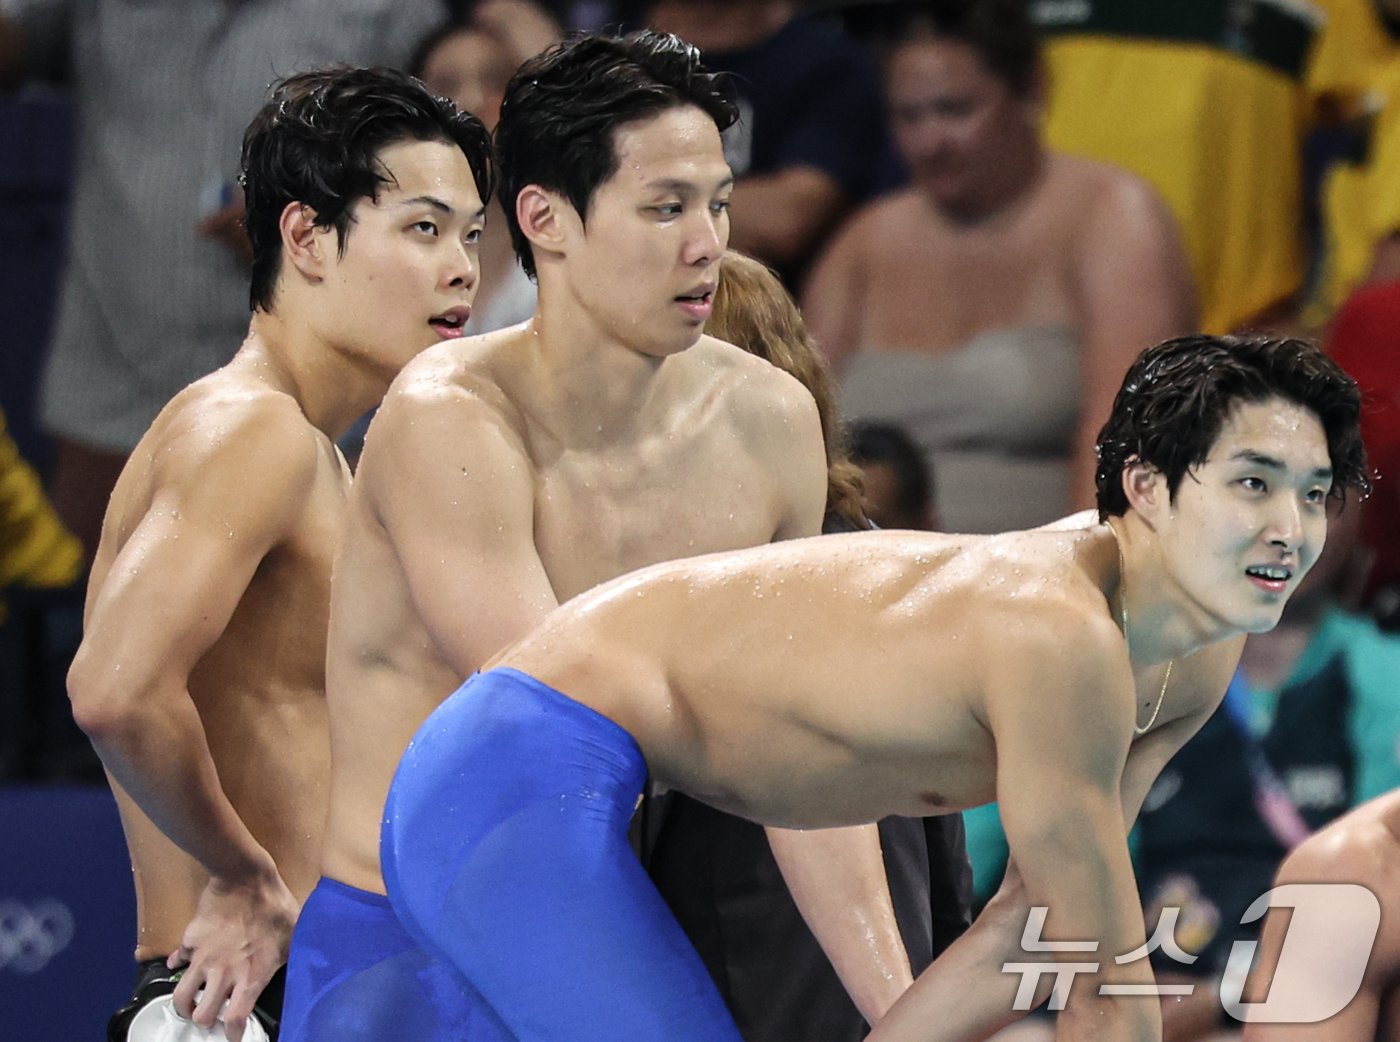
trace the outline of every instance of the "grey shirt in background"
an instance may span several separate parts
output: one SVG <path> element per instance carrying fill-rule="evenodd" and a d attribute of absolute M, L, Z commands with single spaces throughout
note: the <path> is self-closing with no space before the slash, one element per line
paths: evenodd
<path fill-rule="evenodd" d="M 228 361 L 245 335 L 249 318 L 247 267 L 223 244 L 197 235 L 196 224 L 233 197 L 243 130 L 277 78 L 337 61 L 354 65 L 404 64 L 417 40 L 445 16 L 440 0 L 0 0 L 0 11 L 22 24 L 29 42 L 30 67 L 42 76 L 66 72 L 78 116 L 77 166 L 70 215 L 68 260 L 42 390 L 42 421 L 54 432 L 106 451 L 129 452 L 165 403 L 182 387 Z"/>

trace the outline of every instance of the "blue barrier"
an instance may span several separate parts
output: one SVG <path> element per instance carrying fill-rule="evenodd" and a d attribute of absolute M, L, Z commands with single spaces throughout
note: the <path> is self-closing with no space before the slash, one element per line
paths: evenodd
<path fill-rule="evenodd" d="M 128 859 L 115 804 L 108 790 L 94 787 L 22 787 L 0 787 L 0 935 L 0 1020 L 5 1038 L 38 1042 L 71 1042 L 105 1038 L 105 1020 L 128 994 L 134 981 L 135 902 Z"/>

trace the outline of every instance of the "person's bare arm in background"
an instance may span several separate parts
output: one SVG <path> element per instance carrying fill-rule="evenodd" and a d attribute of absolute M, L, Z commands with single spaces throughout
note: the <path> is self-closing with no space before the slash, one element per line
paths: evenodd
<path fill-rule="evenodd" d="M 1097 462 L 1094 447 L 1099 430 L 1110 414 L 1113 400 L 1131 362 L 1148 346 L 1196 330 L 1197 317 L 1192 276 L 1177 227 L 1166 206 L 1145 182 L 1113 170 L 1109 188 L 1092 211 L 1080 237 L 1077 287 L 1083 318 L 1081 357 L 1081 418 L 1074 442 L 1068 511 L 1086 508 L 1095 503 L 1094 479 Z"/>
<path fill-rule="evenodd" d="M 803 315 L 808 329 L 827 361 L 833 374 L 838 380 L 850 356 L 860 348 L 860 324 L 864 299 L 867 291 L 864 258 L 866 244 L 870 235 L 867 224 L 858 216 L 839 230 L 819 257 L 808 277 L 802 298 Z"/>
<path fill-rule="evenodd" d="M 848 205 L 845 193 L 834 178 L 813 166 L 793 166 L 767 174 L 743 176 L 737 180 L 730 201 L 731 232 L 729 246 L 760 258 L 777 267 L 789 267 L 803 260 L 829 230 Z"/>

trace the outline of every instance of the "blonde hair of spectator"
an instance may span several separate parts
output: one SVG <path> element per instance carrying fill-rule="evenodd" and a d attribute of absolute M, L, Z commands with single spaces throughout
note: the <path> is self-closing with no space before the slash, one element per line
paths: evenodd
<path fill-rule="evenodd" d="M 775 273 L 762 263 L 737 251 L 727 250 L 722 259 L 719 282 L 705 331 L 771 363 L 799 380 L 815 399 L 820 419 L 828 466 L 827 509 L 858 529 L 871 527 L 862 509 L 863 494 L 859 468 L 849 460 L 831 379 L 823 357 L 808 334 L 799 309 Z"/>

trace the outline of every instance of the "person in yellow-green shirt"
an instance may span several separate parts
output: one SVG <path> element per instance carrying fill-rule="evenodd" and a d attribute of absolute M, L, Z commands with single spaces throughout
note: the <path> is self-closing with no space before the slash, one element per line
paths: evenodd
<path fill-rule="evenodd" d="M 38 475 L 22 456 L 6 428 L 4 415 L 0 412 L 0 592 L 12 585 L 54 588 L 70 585 L 79 577 L 83 564 L 83 552 L 78 540 L 63 526 L 44 495 Z M 6 614 L 5 601 L 0 597 L 0 623 Z"/>
<path fill-rule="evenodd" d="M 1119 165 L 1146 179 L 1165 198 L 1179 222 L 1196 279 L 1204 330 L 1221 333 L 1287 310 L 1303 281 L 1301 144 L 1309 118 L 1307 75 L 1309 53 L 1324 19 L 1322 10 L 1309 3 L 1248 0 L 1228 5 L 1197 0 L 1152 5 L 1129 0 L 1082 0 L 1073 4 L 1041 0 L 1030 7 L 1045 36 L 1050 101 L 1044 137 L 1051 149 Z"/>

